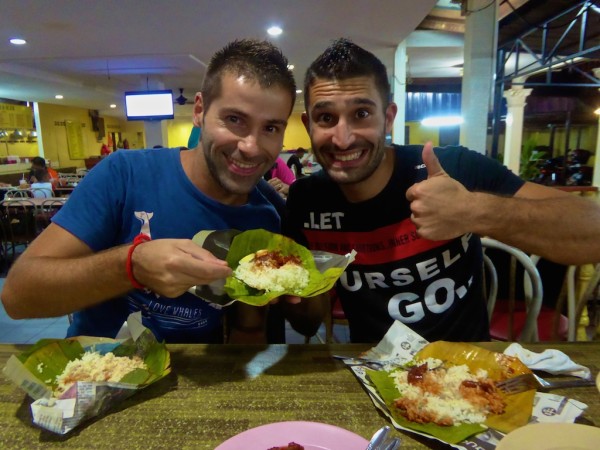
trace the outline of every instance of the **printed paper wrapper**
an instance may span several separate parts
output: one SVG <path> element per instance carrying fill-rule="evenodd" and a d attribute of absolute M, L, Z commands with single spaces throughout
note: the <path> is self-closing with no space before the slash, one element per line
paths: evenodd
<path fill-rule="evenodd" d="M 141 325 L 141 313 L 135 313 L 130 315 L 116 339 L 82 336 L 64 339 L 41 339 L 32 348 L 17 356 L 13 355 L 8 361 L 3 371 L 6 376 L 34 399 L 31 408 L 34 423 L 45 429 L 60 434 L 66 434 L 84 421 L 105 412 L 121 401 L 131 396 L 141 389 L 157 381 L 170 373 L 170 355 L 164 343 L 158 343 L 151 331 Z M 53 391 L 56 387 L 56 376 L 63 372 L 68 362 L 81 357 L 85 351 L 96 351 L 101 354 L 111 352 L 118 356 L 140 356 L 144 361 L 148 370 L 137 369 L 127 374 L 118 382 L 76 382 L 70 388 L 57 398 L 53 396 Z"/>
<path fill-rule="evenodd" d="M 227 261 L 230 267 L 235 270 L 242 258 L 261 249 L 278 250 L 284 255 L 293 254 L 301 258 L 303 265 L 309 272 L 309 283 L 301 292 L 273 291 L 268 292 L 253 288 L 232 276 L 209 285 L 192 287 L 189 292 L 209 302 L 225 306 L 235 301 L 239 301 L 256 306 L 266 305 L 275 298 L 287 294 L 303 297 L 312 297 L 330 290 L 349 264 L 354 259 L 355 251 L 345 255 L 340 255 L 322 251 L 311 251 L 287 237 L 261 229 L 240 232 L 236 230 L 212 231 L 202 231 L 194 236 L 193 241 L 218 257 Z"/>
<path fill-rule="evenodd" d="M 504 434 L 527 423 L 550 422 L 573 422 L 588 406 L 580 402 L 560 396 L 536 392 L 532 390 L 519 394 L 506 396 L 507 404 L 505 415 L 497 416 L 490 416 L 484 425 L 463 425 L 451 427 L 445 427 L 429 424 L 423 425 L 410 422 L 388 406 L 399 394 L 388 375 L 389 371 L 417 359 L 436 358 L 455 364 L 466 364 L 472 369 L 482 368 L 488 371 L 488 375 L 493 379 L 507 378 L 531 371 L 517 359 L 499 353 L 491 352 L 471 344 L 464 343 L 436 342 L 431 344 L 400 322 L 396 321 L 380 343 L 357 359 L 348 359 L 344 361 L 363 385 L 376 407 L 388 417 L 396 428 L 408 431 L 447 443 L 455 448 L 464 450 L 476 448 L 493 450 Z M 378 361 L 373 363 L 365 360 Z"/>

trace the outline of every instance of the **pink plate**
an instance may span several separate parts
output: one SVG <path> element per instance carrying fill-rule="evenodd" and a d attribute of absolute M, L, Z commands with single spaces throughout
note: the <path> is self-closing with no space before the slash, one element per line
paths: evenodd
<path fill-rule="evenodd" d="M 342 428 L 327 424 L 314 422 L 296 421 L 288 421 L 269 424 L 254 428 L 241 433 L 229 439 L 217 447 L 215 450 L 266 450 L 273 447 L 286 445 L 290 442 L 294 442 L 303 446 L 305 450 L 364 450 L 369 441 L 360 436 Z"/>

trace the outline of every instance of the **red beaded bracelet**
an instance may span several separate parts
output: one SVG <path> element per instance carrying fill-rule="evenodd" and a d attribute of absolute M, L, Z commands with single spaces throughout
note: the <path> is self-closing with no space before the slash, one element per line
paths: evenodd
<path fill-rule="evenodd" d="M 133 273 L 132 258 L 132 254 L 136 247 L 140 244 L 151 240 L 150 236 L 141 233 L 135 237 L 131 246 L 128 251 L 126 263 L 126 271 L 128 278 L 130 282 L 134 288 L 142 290 L 147 289 L 138 282 L 135 278 Z"/>

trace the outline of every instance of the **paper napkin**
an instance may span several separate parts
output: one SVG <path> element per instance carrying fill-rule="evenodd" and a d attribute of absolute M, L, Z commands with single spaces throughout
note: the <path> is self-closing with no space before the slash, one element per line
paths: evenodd
<path fill-rule="evenodd" d="M 548 349 L 540 353 L 533 352 L 524 348 L 519 343 L 512 343 L 505 349 L 504 354 L 517 357 L 528 367 L 533 370 L 541 370 L 553 374 L 561 374 L 574 376 L 586 379 L 591 379 L 591 374 L 590 369 L 584 366 L 577 364 L 573 361 L 563 352 L 555 349 Z"/>

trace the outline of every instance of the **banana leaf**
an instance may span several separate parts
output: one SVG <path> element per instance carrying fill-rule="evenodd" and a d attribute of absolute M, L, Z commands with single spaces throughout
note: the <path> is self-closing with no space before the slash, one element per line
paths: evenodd
<path fill-rule="evenodd" d="M 119 402 L 170 373 L 170 355 L 164 343 L 158 343 L 150 330 L 142 326 L 140 313 L 130 314 L 127 323 L 130 332 L 122 339 L 81 336 L 64 339 L 42 339 L 21 354 L 10 358 L 3 370 L 5 376 L 28 393 L 35 401 L 31 406 L 34 423 L 59 434 L 66 434 L 76 426 L 89 418 L 105 412 Z M 79 358 L 87 351 L 103 354 L 113 352 L 115 356 L 140 357 L 146 363 L 146 369 L 137 369 L 130 372 L 117 382 L 77 382 L 60 395 L 55 395 L 57 388 L 56 377 L 62 373 L 69 362 Z M 94 389 L 89 389 L 89 385 L 94 385 Z"/>
<path fill-rule="evenodd" d="M 309 272 L 309 281 L 306 287 L 298 291 L 266 291 L 253 288 L 233 276 L 227 278 L 225 285 L 225 291 L 230 298 L 256 306 L 266 305 L 271 300 L 284 294 L 295 295 L 302 297 L 312 297 L 330 290 L 341 275 L 350 261 L 348 257 L 331 254 L 332 258 L 337 259 L 337 264 L 330 264 L 320 270 L 311 251 L 285 236 L 259 229 L 242 232 L 234 237 L 226 259 L 231 268 L 235 270 L 242 258 L 263 249 L 280 251 L 284 256 L 293 255 L 300 257 L 303 267 Z M 323 257 L 323 251 L 318 254 Z"/>
<path fill-rule="evenodd" d="M 383 370 L 379 371 L 367 370 L 368 375 L 386 404 L 393 418 L 403 427 L 431 435 L 450 444 L 456 444 L 488 427 L 507 433 L 521 426 L 527 424 L 532 410 L 535 390 L 513 395 L 505 395 L 506 407 L 505 412 L 500 415 L 489 415 L 484 424 L 464 424 L 448 427 L 440 426 L 433 424 L 420 424 L 406 420 L 392 404 L 400 395 L 390 376 L 393 370 L 387 371 Z M 446 366 L 466 364 L 473 374 L 478 369 L 485 369 L 488 373 L 488 377 L 496 381 L 531 372 L 522 362 L 515 358 L 489 351 L 471 344 L 438 341 L 429 344 L 415 355 L 415 360 L 420 361 L 429 358 L 434 358 L 442 360 Z"/>

